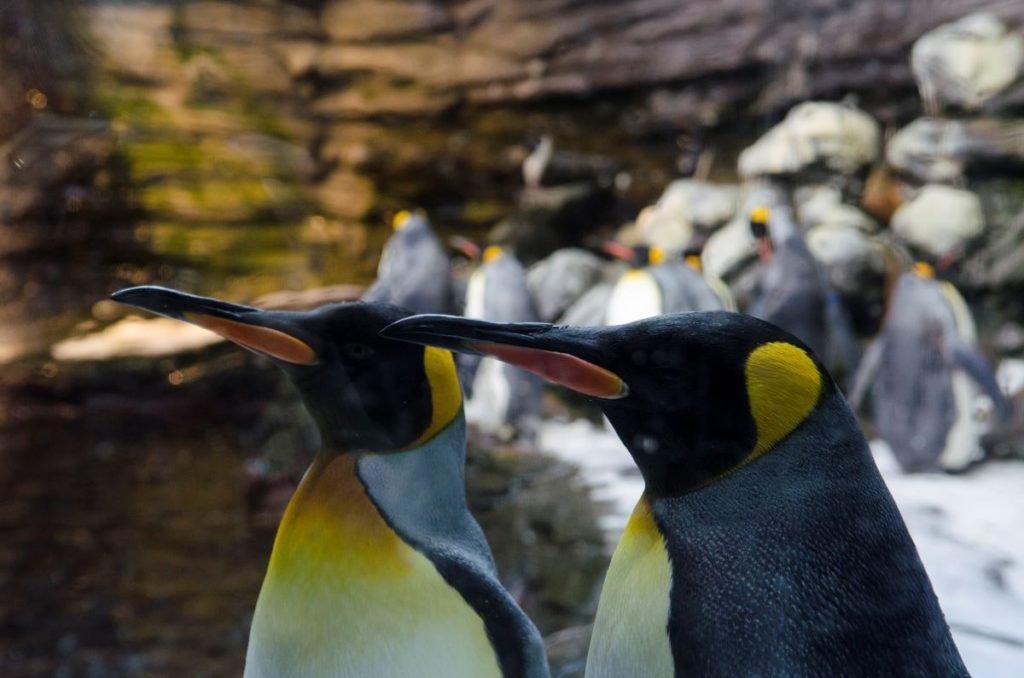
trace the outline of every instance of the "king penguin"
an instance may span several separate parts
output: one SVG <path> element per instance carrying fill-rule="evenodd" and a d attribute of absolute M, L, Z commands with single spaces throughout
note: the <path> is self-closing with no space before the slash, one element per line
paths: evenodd
<path fill-rule="evenodd" d="M 605 324 L 616 325 L 662 314 L 689 311 L 722 310 L 722 303 L 700 272 L 695 271 L 678 256 L 670 256 L 660 248 L 652 246 L 629 247 L 615 242 L 605 244 L 606 251 L 627 261 L 630 267 L 613 286 L 605 314 Z"/>
<path fill-rule="evenodd" d="M 454 311 L 449 257 L 447 251 L 434 232 L 426 215 L 421 212 L 399 211 L 392 220 L 393 232 L 385 246 L 378 267 L 378 274 L 375 281 L 362 297 L 363 301 L 387 303 L 407 308 L 418 313 L 445 313 Z"/>
<path fill-rule="evenodd" d="M 460 365 L 464 383 L 469 383 L 466 411 L 468 421 L 482 432 L 508 440 L 519 437 L 530 439 L 536 431 L 544 385 L 536 375 L 489 357 L 461 356 L 468 359 Z M 481 251 L 479 265 L 469 278 L 464 313 L 466 317 L 499 322 L 531 322 L 539 319 L 535 304 L 527 282 L 526 270 L 510 250 L 492 244 Z"/>
<path fill-rule="evenodd" d="M 251 351 L 271 357 L 290 377 L 319 428 L 323 445 L 286 509 L 277 534 L 251 626 L 245 672 L 248 678 L 301 676 L 398 677 L 548 676 L 540 634 L 499 583 L 492 555 L 481 530 L 467 509 L 464 485 L 465 429 L 461 396 L 451 353 L 382 339 L 378 330 L 410 313 L 394 306 L 359 302 L 329 305 L 310 312 L 271 312 L 156 287 L 134 287 L 113 294 L 114 300 L 207 328 Z"/>
<path fill-rule="evenodd" d="M 903 470 L 910 472 L 938 469 L 961 471 L 982 457 L 980 441 L 985 430 L 976 416 L 975 402 L 980 388 L 992 399 L 997 414 L 1004 419 L 1009 417 L 1011 404 L 999 388 L 990 366 L 977 348 L 974 322 L 967 304 L 951 284 L 936 278 L 934 266 L 922 261 L 900 277 L 892 293 L 882 330 L 869 347 L 857 373 L 850 396 L 851 404 L 856 411 L 872 385 L 874 421 L 878 435 L 889 444 Z"/>
<path fill-rule="evenodd" d="M 788 204 L 776 204 L 771 210 L 761 205 L 750 213 L 749 226 L 756 240 L 763 270 L 760 295 L 747 311 L 750 315 L 772 323 L 793 334 L 809 345 L 833 370 L 848 378 L 854 373 L 858 359 L 858 349 L 849 318 L 838 294 L 831 286 L 826 273 L 809 248 Z"/>
<path fill-rule="evenodd" d="M 929 580 L 897 508 L 878 471 L 857 422 L 836 385 L 804 343 L 772 324 L 741 314 L 716 312 L 667 315 L 616 327 L 568 327 L 543 324 L 495 324 L 445 316 L 418 316 L 401 320 L 383 331 L 389 337 L 499 356 L 595 399 L 632 455 L 646 486 L 613 556 L 601 594 L 586 669 L 589 678 L 701 676 L 824 676 L 829 675 L 968 676 Z"/>
<path fill-rule="evenodd" d="M 828 333 L 825 310 L 826 292 L 822 284 L 823 275 L 788 207 L 776 206 L 770 211 L 764 206 L 753 209 L 750 215 L 750 228 L 757 242 L 759 255 L 763 269 L 760 294 L 747 313 L 777 325 L 799 337 L 821 355 L 825 355 Z"/>

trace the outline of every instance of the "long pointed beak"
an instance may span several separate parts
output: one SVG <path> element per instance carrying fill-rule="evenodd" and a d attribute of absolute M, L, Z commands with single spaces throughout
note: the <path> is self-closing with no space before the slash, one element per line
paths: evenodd
<path fill-rule="evenodd" d="M 155 286 L 141 286 L 120 290 L 110 296 L 114 301 L 203 327 L 245 348 L 293 364 L 311 365 L 318 361 L 316 352 L 307 341 L 296 335 L 304 334 L 300 328 L 287 320 L 288 313 L 272 312 Z"/>
<path fill-rule="evenodd" d="M 565 328 L 543 323 L 497 323 L 444 315 L 419 315 L 402 319 L 383 329 L 380 334 L 388 338 L 441 347 L 456 351 L 488 355 L 530 371 L 549 380 L 590 396 L 602 398 L 621 398 L 628 395 L 628 387 L 622 379 L 610 370 L 593 362 L 599 351 L 580 328 Z"/>

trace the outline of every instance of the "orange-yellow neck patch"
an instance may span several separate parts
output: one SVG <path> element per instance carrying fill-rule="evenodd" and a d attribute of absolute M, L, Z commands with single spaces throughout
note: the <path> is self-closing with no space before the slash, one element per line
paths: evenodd
<path fill-rule="evenodd" d="M 912 270 L 914 274 L 923 279 L 935 279 L 935 270 L 933 266 L 925 262 L 918 261 L 913 265 Z"/>
<path fill-rule="evenodd" d="M 484 249 L 481 258 L 483 263 L 489 263 L 495 260 L 501 256 L 503 251 L 501 247 L 496 245 L 491 245 Z"/>
<path fill-rule="evenodd" d="M 407 224 L 412 214 L 406 210 L 401 210 L 395 214 L 392 220 L 392 226 L 393 230 L 398 231 L 402 230 Z"/>
<path fill-rule="evenodd" d="M 424 347 L 424 366 L 431 394 L 432 412 L 430 423 L 427 428 L 414 443 L 413 447 L 419 446 L 432 438 L 454 419 L 462 407 L 462 396 L 454 361 L 450 351 L 434 347 Z"/>
<path fill-rule="evenodd" d="M 276 578 L 303 577 L 314 571 L 320 576 L 331 575 L 343 580 L 354 576 L 385 579 L 407 574 L 412 570 L 408 559 L 409 551 L 397 534 L 389 527 L 369 498 L 355 471 L 356 456 L 351 454 L 328 455 L 322 454 L 317 456 L 285 511 L 276 537 L 268 572 Z"/>
<path fill-rule="evenodd" d="M 756 426 L 757 438 L 753 453 L 746 458 L 745 464 L 763 454 L 795 429 L 811 412 L 818 402 L 822 385 L 822 375 L 812 359 L 804 350 L 786 342 L 772 342 L 760 346 L 751 352 L 746 362 L 745 371 L 750 410 Z"/>

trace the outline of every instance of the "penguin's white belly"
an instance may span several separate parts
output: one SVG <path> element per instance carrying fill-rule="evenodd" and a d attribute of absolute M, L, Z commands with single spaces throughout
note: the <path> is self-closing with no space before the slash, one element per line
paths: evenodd
<path fill-rule="evenodd" d="M 980 443 L 981 436 L 987 432 L 988 427 L 977 418 L 976 403 L 979 393 L 977 386 L 961 368 L 952 369 L 951 383 L 954 401 L 954 420 L 947 436 L 945 448 L 939 458 L 939 464 L 945 469 L 953 471 L 961 470 L 982 456 L 983 452 Z M 952 312 L 956 326 L 958 339 L 966 345 L 973 345 L 977 340 L 975 324 L 966 303 L 953 286 L 944 282 L 940 288 Z"/>
<path fill-rule="evenodd" d="M 614 286 L 608 302 L 605 318 L 606 325 L 619 325 L 659 315 L 663 312 L 663 304 L 662 295 L 657 282 L 651 274 L 643 270 L 630 270 L 621 276 Z"/>
<path fill-rule="evenodd" d="M 586 678 L 620 678 L 626 676 L 643 676 L 647 678 L 672 678 L 675 674 L 668 631 L 669 610 L 672 578 L 670 565 L 661 535 L 654 523 L 646 497 L 642 497 L 633 513 L 612 559 L 600 597 L 586 668 Z"/>
<path fill-rule="evenodd" d="M 976 404 L 979 393 L 977 387 L 962 370 L 956 369 L 951 376 L 952 388 L 954 400 L 954 414 L 955 418 L 947 435 L 945 447 L 939 459 L 939 464 L 945 469 L 953 471 L 961 470 L 982 456 L 980 441 L 987 428 L 978 420 Z"/>
<path fill-rule="evenodd" d="M 464 315 L 468 318 L 485 319 L 485 289 L 486 281 L 485 276 L 482 270 L 478 269 L 471 274 L 467 285 Z"/>
<path fill-rule="evenodd" d="M 505 364 L 492 357 L 484 357 L 479 364 L 473 383 L 473 396 L 466 402 L 466 419 L 472 424 L 487 433 L 495 433 L 507 423 L 511 397 L 511 389 L 505 371 Z"/>
<path fill-rule="evenodd" d="M 404 542 L 380 517 L 355 474 L 351 454 L 328 460 L 319 459 L 308 472 L 282 520 L 266 578 L 258 600 L 249 639 L 245 675 L 250 678 L 315 677 L 393 677 L 422 676 L 455 677 L 500 676 L 497 659 L 481 618 L 442 578 L 428 558 Z"/>

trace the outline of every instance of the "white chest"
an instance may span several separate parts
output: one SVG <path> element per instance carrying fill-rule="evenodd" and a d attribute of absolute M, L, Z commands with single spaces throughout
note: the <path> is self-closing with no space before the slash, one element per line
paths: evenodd
<path fill-rule="evenodd" d="M 245 674 L 249 678 L 300 676 L 363 677 L 447 676 L 456 677 L 501 676 L 496 657 L 482 620 L 457 592 L 447 584 L 427 557 L 404 542 L 382 519 L 353 473 L 353 461 L 347 455 L 314 464 L 291 502 L 280 527 L 251 628 Z"/>
<path fill-rule="evenodd" d="M 586 669 L 586 678 L 620 678 L 624 676 L 643 676 L 647 678 L 672 678 L 675 674 L 668 631 L 671 580 L 671 569 L 662 537 L 654 524 L 646 498 L 642 497 L 633 513 L 612 559 L 601 594 Z"/>
<path fill-rule="evenodd" d="M 614 286 L 608 302 L 605 318 L 606 325 L 619 325 L 650 317 L 660 315 L 663 309 L 662 296 L 657 282 L 651 274 L 643 270 L 630 270 L 621 276 Z"/>

